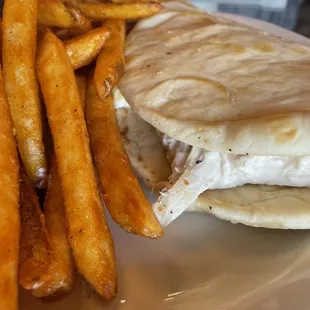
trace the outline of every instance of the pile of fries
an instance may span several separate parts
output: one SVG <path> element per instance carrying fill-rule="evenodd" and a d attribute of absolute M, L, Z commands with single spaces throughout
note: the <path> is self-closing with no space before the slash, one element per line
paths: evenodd
<path fill-rule="evenodd" d="M 2 204 L 0 218 L 0 309 L 9 310 L 18 309 L 18 284 L 38 298 L 53 300 L 63 297 L 73 289 L 76 269 L 98 294 L 106 300 L 112 299 L 117 291 L 117 275 L 113 242 L 106 218 L 103 203 L 116 223 L 128 232 L 151 238 L 159 238 L 164 233 L 133 172 L 123 145 L 115 116 L 113 92 L 124 72 L 124 45 L 127 21 L 150 16 L 161 10 L 163 6 L 157 2 L 122 0 L 90 2 L 79 0 L 5 0 L 1 25 L 2 68 L 0 67 L 0 191 Z M 44 195 L 44 206 L 39 205 L 38 192 Z"/>

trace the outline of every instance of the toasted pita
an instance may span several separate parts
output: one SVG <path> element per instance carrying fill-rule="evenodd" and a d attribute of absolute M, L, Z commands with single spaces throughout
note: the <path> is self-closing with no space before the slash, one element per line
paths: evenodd
<path fill-rule="evenodd" d="M 175 139 L 191 145 L 213 151 L 229 152 L 235 154 L 302 156 L 310 154 L 310 47 L 291 42 L 239 24 L 209 15 L 183 2 L 169 1 L 165 3 L 166 9 L 154 16 L 139 22 L 128 38 L 126 49 L 126 72 L 120 84 L 120 90 L 128 102 L 141 117 L 160 131 Z"/>
<path fill-rule="evenodd" d="M 171 167 L 165 156 L 165 151 L 162 146 L 159 138 L 156 133 L 155 129 L 152 126 L 145 122 L 135 113 L 129 108 L 123 107 L 116 110 L 117 117 L 123 140 L 124 145 L 133 167 L 137 173 L 147 186 L 153 191 L 158 191 L 164 188 L 168 179 L 171 174 Z"/>
<path fill-rule="evenodd" d="M 310 229 L 310 189 L 306 188 L 296 188 L 256 185 L 246 185 L 244 186 L 230 189 L 222 190 L 205 191 L 193 205 L 187 211 L 198 211 L 211 213 L 217 217 L 235 223 L 241 223 L 249 226 L 270 228 L 277 229 Z"/>

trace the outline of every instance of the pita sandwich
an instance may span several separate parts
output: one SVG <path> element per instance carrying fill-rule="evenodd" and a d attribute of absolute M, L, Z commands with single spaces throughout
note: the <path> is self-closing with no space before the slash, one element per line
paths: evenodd
<path fill-rule="evenodd" d="M 231 222 L 262 227 L 288 229 L 310 229 L 310 47 L 291 42 L 225 19 L 206 14 L 188 3 L 180 1 L 167 1 L 165 10 L 154 16 L 140 21 L 129 35 L 126 46 L 126 70 L 116 93 L 117 114 L 127 151 L 134 167 L 143 180 L 152 188 L 160 190 L 159 198 L 153 205 L 154 211 L 162 225 L 166 226 L 185 211 L 206 211 Z"/>

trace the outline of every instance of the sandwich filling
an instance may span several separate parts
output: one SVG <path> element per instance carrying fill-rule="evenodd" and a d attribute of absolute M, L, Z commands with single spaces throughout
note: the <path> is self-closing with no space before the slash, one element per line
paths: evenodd
<path fill-rule="evenodd" d="M 161 191 L 160 196 L 153 206 L 154 212 L 163 226 L 167 225 L 180 215 L 206 190 L 225 189 L 251 184 L 274 185 L 296 187 L 310 187 L 310 156 L 299 157 L 289 156 L 268 156 L 240 155 L 218 152 L 214 152 L 190 146 L 160 133 L 162 142 L 167 152 L 167 157 L 172 166 L 172 173 L 167 187 Z"/>

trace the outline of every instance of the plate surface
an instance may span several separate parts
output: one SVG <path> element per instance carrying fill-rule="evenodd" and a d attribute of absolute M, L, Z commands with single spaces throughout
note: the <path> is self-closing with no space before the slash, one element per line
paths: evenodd
<path fill-rule="evenodd" d="M 164 237 L 159 241 L 147 240 L 127 234 L 111 223 L 115 243 L 119 276 L 119 293 L 113 302 L 104 302 L 93 293 L 83 281 L 79 280 L 73 293 L 63 300 L 53 303 L 43 303 L 35 299 L 28 293 L 20 290 L 20 310 L 97 310 L 101 309 L 114 310 L 166 309 L 193 310 L 247 309 L 256 310 L 310 310 L 310 295 L 308 291 L 310 284 L 310 231 L 278 231 L 245 227 L 225 222 L 206 214 L 184 214 L 167 228 Z M 309 45 L 310 40 L 281 28 L 264 22 L 232 15 L 225 15 L 230 18 L 285 38 Z"/>

